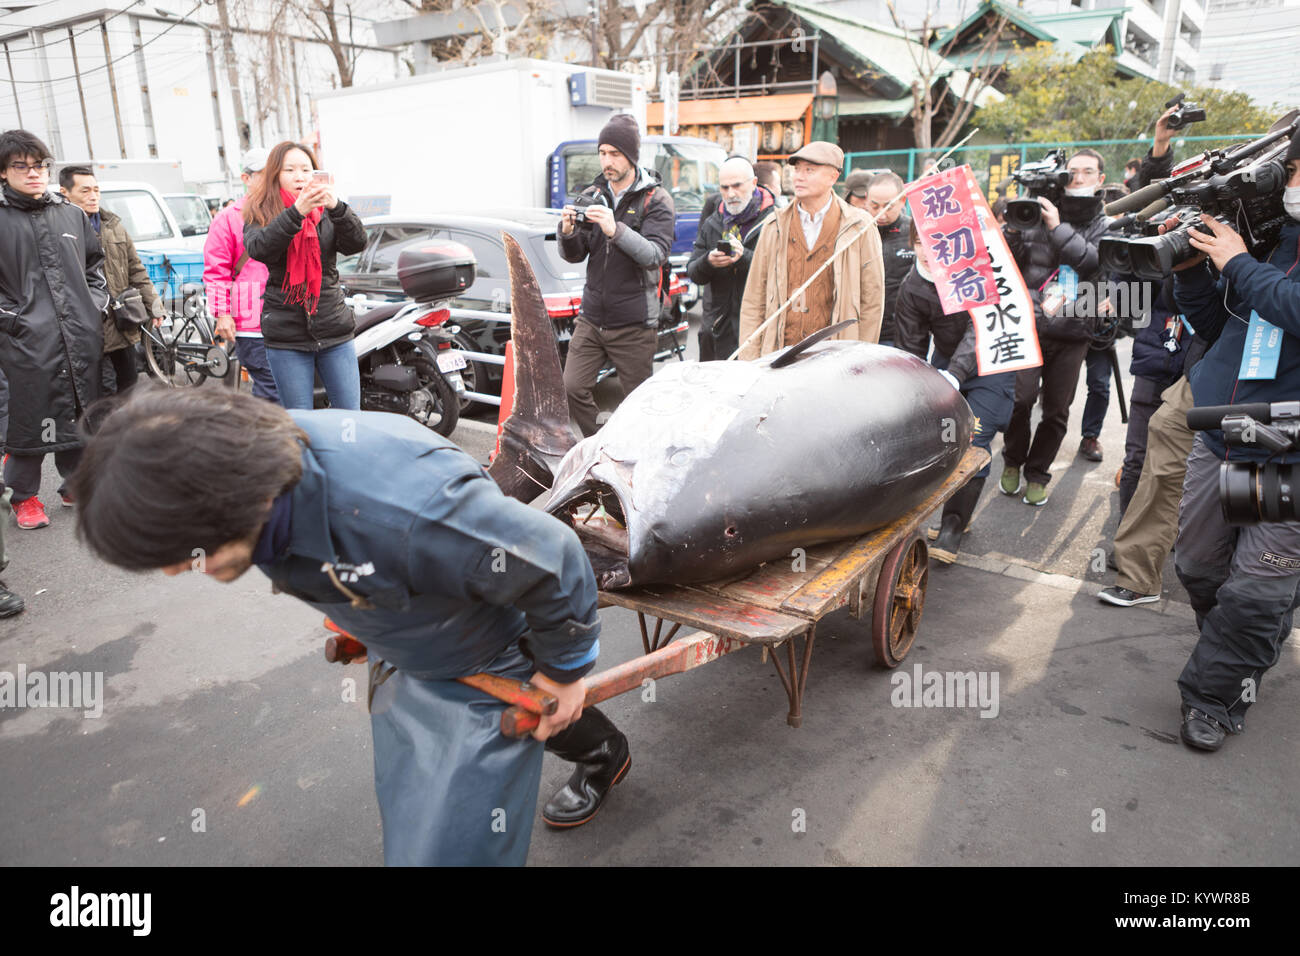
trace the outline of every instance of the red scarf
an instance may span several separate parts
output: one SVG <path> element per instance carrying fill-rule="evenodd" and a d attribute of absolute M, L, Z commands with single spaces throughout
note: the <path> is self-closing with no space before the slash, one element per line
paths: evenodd
<path fill-rule="evenodd" d="M 318 306 L 322 279 L 322 261 L 317 229 L 323 207 L 318 207 L 305 217 L 302 225 L 289 246 L 282 289 L 285 293 L 285 304 L 301 303 L 308 314 L 314 314 Z M 281 198 L 286 208 L 293 205 L 297 197 L 282 188 Z"/>

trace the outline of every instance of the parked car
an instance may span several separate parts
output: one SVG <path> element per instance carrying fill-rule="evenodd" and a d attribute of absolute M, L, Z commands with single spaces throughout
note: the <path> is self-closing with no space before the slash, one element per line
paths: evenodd
<path fill-rule="evenodd" d="M 102 205 L 121 218 L 125 228 L 139 250 L 182 250 L 201 251 L 206 237 L 206 227 L 201 234 L 184 232 L 163 195 L 151 185 L 143 182 L 119 181 L 100 181 Z"/>
<path fill-rule="evenodd" d="M 501 357 L 510 336 L 510 283 L 502 232 L 508 232 L 519 242 L 536 276 L 556 333 L 563 362 L 580 307 L 586 264 L 567 262 L 560 256 L 556 234 L 558 215 L 554 210 L 511 210 L 511 219 L 459 216 L 382 216 L 363 219 L 369 239 L 363 252 L 337 260 L 341 283 L 347 296 L 363 295 L 368 299 L 394 300 L 403 297 L 396 273 L 398 254 L 408 246 L 437 238 L 466 244 L 477 258 L 477 279 L 463 295 L 451 303 L 459 346 L 467 351 Z M 679 305 L 681 287 L 674 282 L 675 295 L 661 322 L 658 361 L 684 351 L 687 326 Z M 499 397 L 504 366 L 492 362 L 472 360 L 463 374 L 467 391 L 485 397 Z"/>
<path fill-rule="evenodd" d="M 181 194 L 164 194 L 164 199 L 180 228 L 183 237 L 207 236 L 213 217 L 203 196 L 193 193 L 183 193 Z"/>

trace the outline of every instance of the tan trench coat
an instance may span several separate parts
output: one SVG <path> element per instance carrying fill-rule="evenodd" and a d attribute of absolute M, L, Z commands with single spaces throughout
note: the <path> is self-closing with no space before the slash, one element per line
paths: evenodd
<path fill-rule="evenodd" d="M 836 197 L 832 200 L 840 205 L 841 223 L 833 255 L 834 302 L 830 324 L 857 318 L 858 323 L 833 337 L 875 343 L 879 340 L 884 300 L 884 275 L 882 245 L 874 220 L 868 213 Z M 740 312 L 739 338 L 742 343 L 788 298 L 793 289 L 788 289 L 786 251 L 790 228 L 800 228 L 796 203 L 792 203 L 767 222 L 761 232 L 750 269 Z M 739 359 L 751 359 L 777 351 L 783 347 L 787 309 L 763 332 L 762 337 L 740 351 Z"/>
<path fill-rule="evenodd" d="M 101 221 L 100 238 L 104 253 L 104 272 L 110 295 L 115 296 L 132 287 L 139 291 L 149 314 L 154 317 L 165 316 L 165 309 L 137 253 L 133 241 L 118 216 L 101 207 L 100 217 Z M 103 321 L 104 349 L 105 353 L 121 349 L 139 343 L 140 331 L 122 332 L 110 316 Z"/>

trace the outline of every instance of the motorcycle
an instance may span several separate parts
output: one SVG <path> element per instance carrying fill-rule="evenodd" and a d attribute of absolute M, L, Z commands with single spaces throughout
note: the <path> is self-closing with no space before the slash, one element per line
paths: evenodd
<path fill-rule="evenodd" d="M 361 378 L 361 409 L 407 415 L 443 436 L 449 436 L 458 422 L 461 400 L 467 391 L 460 371 L 467 367 L 466 359 L 454 343 L 458 328 L 450 323 L 449 300 L 473 283 L 476 263 L 470 248 L 458 243 L 444 242 L 402 251 L 398 259 L 398 278 L 408 301 L 385 304 L 364 313 L 358 319 L 354 341 Z M 325 397 L 323 388 L 316 389 L 316 407 L 322 406 Z"/>
<path fill-rule="evenodd" d="M 406 415 L 443 436 L 449 436 L 458 423 L 461 400 L 466 390 L 460 371 L 467 363 L 460 351 L 454 348 L 454 330 L 446 326 L 451 313 L 442 302 L 424 303 L 407 301 L 387 304 L 372 309 L 359 316 L 354 342 L 361 379 L 361 409 L 368 411 L 381 411 Z M 320 408 L 325 397 L 323 388 L 317 388 L 317 404 Z"/>

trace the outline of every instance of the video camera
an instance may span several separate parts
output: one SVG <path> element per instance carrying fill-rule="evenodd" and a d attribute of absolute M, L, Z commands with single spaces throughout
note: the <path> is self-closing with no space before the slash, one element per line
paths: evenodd
<path fill-rule="evenodd" d="M 1297 482 L 1300 478 L 1300 465 L 1267 461 L 1262 463 L 1255 462 L 1223 463 L 1220 468 L 1219 497 L 1225 520 L 1234 525 L 1300 520 L 1300 510 L 1297 506 Z M 1276 455 L 1300 448 L 1300 401 L 1194 407 L 1187 412 L 1187 425 L 1194 430 L 1222 429 L 1225 443 L 1229 448 L 1260 448 Z"/>
<path fill-rule="evenodd" d="M 1185 102 L 1186 92 L 1181 92 L 1164 104 L 1167 110 L 1177 105 L 1178 109 L 1166 119 L 1166 126 L 1171 130 L 1179 130 L 1193 123 L 1206 121 L 1207 115 L 1205 109 L 1196 104 Z"/>
<path fill-rule="evenodd" d="M 1036 199 L 1041 196 L 1059 206 L 1061 198 L 1070 181 L 1070 174 L 1066 166 L 1065 151 L 1060 149 L 1050 152 L 1042 161 L 1022 165 L 1011 174 L 1018 186 L 1029 196 L 1008 200 L 1004 216 L 1009 227 L 1023 231 L 1037 226 L 1041 219 L 1041 208 Z"/>
<path fill-rule="evenodd" d="M 1285 156 L 1290 138 L 1300 130 L 1300 120 L 1296 120 L 1251 142 L 1208 151 L 1176 168 L 1172 177 L 1152 183 L 1104 207 L 1108 216 L 1130 213 L 1111 225 L 1120 234 L 1103 237 L 1098 248 L 1101 267 L 1107 270 L 1132 274 L 1141 279 L 1159 279 L 1169 274 L 1174 267 L 1196 255 L 1187 233 L 1199 224 L 1202 212 L 1240 233 L 1250 254 L 1257 257 L 1273 244 L 1287 218 L 1281 202 L 1286 181 Z M 1159 229 L 1169 216 L 1177 217 L 1178 223 L 1161 235 Z"/>

